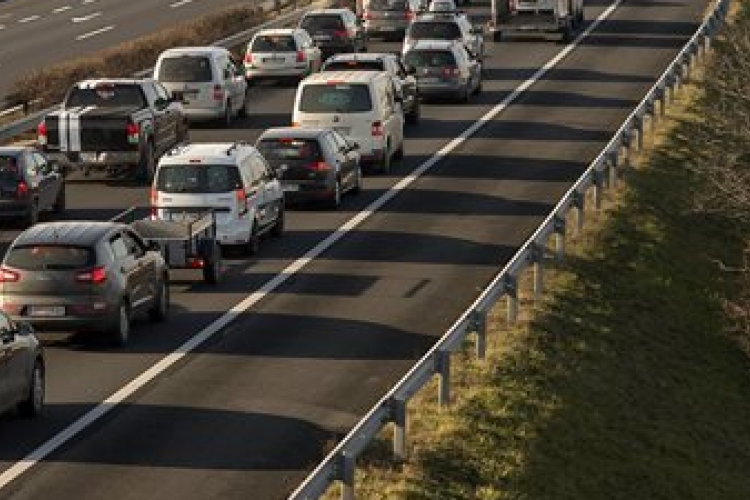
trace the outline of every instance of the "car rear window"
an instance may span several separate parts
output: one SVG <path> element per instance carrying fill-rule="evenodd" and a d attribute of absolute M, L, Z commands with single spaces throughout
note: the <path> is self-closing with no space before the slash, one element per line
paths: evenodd
<path fill-rule="evenodd" d="M 315 161 L 319 159 L 321 155 L 319 144 L 316 139 L 298 139 L 286 138 L 270 139 L 262 139 L 258 145 L 258 149 L 269 162 L 274 163 L 274 160 L 306 160 Z"/>
<path fill-rule="evenodd" d="M 426 67 L 451 67 L 456 66 L 455 58 L 452 52 L 439 50 L 410 50 L 405 56 L 404 61 L 407 65 L 419 68 Z"/>
<path fill-rule="evenodd" d="M 311 84 L 303 86 L 299 108 L 301 112 L 316 113 L 343 113 L 366 112 L 372 110 L 372 102 L 368 86 L 363 84 L 355 84 L 337 83 L 335 84 Z"/>
<path fill-rule="evenodd" d="M 139 85 L 107 84 L 104 84 L 91 87 L 81 87 L 75 86 L 70 92 L 66 101 L 66 107 L 98 106 L 99 107 L 134 107 L 141 108 L 145 107 L 145 100 L 143 94 Z"/>
<path fill-rule="evenodd" d="M 340 16 L 336 15 L 309 15 L 302 20 L 301 27 L 310 32 L 333 30 L 344 30 L 344 25 Z"/>
<path fill-rule="evenodd" d="M 157 189 L 162 192 L 169 193 L 218 193 L 227 192 L 242 188 L 241 179 L 237 167 L 232 165 L 219 165 L 188 164 L 184 165 L 167 165 L 159 168 L 157 178 Z"/>
<path fill-rule="evenodd" d="M 0 183 L 11 183 L 16 184 L 21 178 L 21 167 L 18 159 L 16 156 L 4 155 L 0 157 Z"/>
<path fill-rule="evenodd" d="M 346 61 L 333 61 L 325 63 L 325 70 L 329 71 L 338 70 L 343 70 L 384 71 L 384 65 L 382 61 L 376 61 L 370 60 L 366 61 L 348 60 Z"/>
<path fill-rule="evenodd" d="M 57 245 L 28 245 L 13 247 L 6 256 L 4 264 L 12 268 L 31 271 L 50 270 L 73 270 L 85 268 L 95 265 L 95 254 L 92 248 L 77 246 L 55 244 Z"/>
<path fill-rule="evenodd" d="M 365 8 L 369 10 L 387 10 L 404 11 L 408 9 L 408 3 L 404 0 L 370 0 L 366 3 Z"/>
<path fill-rule="evenodd" d="M 188 82 L 192 83 L 209 82 L 213 81 L 210 58 L 206 56 L 190 55 L 180 55 L 182 56 L 168 57 L 162 59 L 157 77 L 160 82 Z"/>
<path fill-rule="evenodd" d="M 459 26 L 453 22 L 431 22 L 416 22 L 412 23 L 409 29 L 409 37 L 416 39 L 426 39 L 449 40 L 460 39 L 462 36 Z"/>
<path fill-rule="evenodd" d="M 280 35 L 264 35 L 258 36 L 252 41 L 251 52 L 295 52 L 297 49 L 295 41 L 292 36 Z"/>

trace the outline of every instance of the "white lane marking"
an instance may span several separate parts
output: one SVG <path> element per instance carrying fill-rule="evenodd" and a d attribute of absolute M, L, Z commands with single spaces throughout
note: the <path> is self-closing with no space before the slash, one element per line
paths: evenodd
<path fill-rule="evenodd" d="M 88 15 L 79 17 L 74 17 L 70 20 L 74 23 L 78 23 L 87 21 L 93 19 L 102 15 L 102 12 L 95 12 Z"/>
<path fill-rule="evenodd" d="M 76 35 L 76 40 L 81 41 L 106 32 L 114 29 L 115 25 L 110 25 L 87 33 L 77 36 Z"/>
<path fill-rule="evenodd" d="M 57 8 L 52 11 L 54 13 L 61 13 L 66 11 L 72 9 L 72 6 L 68 5 L 64 6 L 62 6 Z"/>
<path fill-rule="evenodd" d="M 4 30 L 6 27 L 5 25 L 0 25 L 0 30 Z"/>
<path fill-rule="evenodd" d="M 41 18 L 41 16 L 39 15 L 31 15 L 33 16 L 26 17 L 17 21 L 18 23 L 23 24 L 37 20 Z"/>
<path fill-rule="evenodd" d="M 600 14 L 593 23 L 572 42 L 540 68 L 528 79 L 522 83 L 510 94 L 457 137 L 444 146 L 431 157 L 373 202 L 262 286 L 175 350 L 160 360 L 67 427 L 0 474 L 0 490 L 48 456 L 159 376 L 272 292 L 318 257 L 335 243 L 370 217 L 384 205 L 467 140 L 504 110 L 524 92 L 564 59 L 595 29 L 618 8 L 624 0 L 617 0 Z"/>
<path fill-rule="evenodd" d="M 90 3 L 94 3 L 98 0 L 84 0 L 81 2 L 83 5 L 92 4 Z"/>
<path fill-rule="evenodd" d="M 192 3 L 193 0 L 180 0 L 170 5 L 171 8 L 177 8 L 182 6 L 188 4 Z"/>

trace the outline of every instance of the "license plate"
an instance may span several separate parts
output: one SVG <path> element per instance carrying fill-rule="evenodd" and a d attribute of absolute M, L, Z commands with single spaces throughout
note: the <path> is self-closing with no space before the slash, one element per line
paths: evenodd
<path fill-rule="evenodd" d="M 283 191 L 286 192 L 295 192 L 299 191 L 299 186 L 294 184 L 286 184 L 282 186 Z"/>
<path fill-rule="evenodd" d="M 30 316 L 37 317 L 60 317 L 65 316 L 65 306 L 30 306 L 28 311 Z"/>
<path fill-rule="evenodd" d="M 86 162 L 95 162 L 99 159 L 97 153 L 84 153 L 86 152 L 80 154 L 81 161 Z"/>

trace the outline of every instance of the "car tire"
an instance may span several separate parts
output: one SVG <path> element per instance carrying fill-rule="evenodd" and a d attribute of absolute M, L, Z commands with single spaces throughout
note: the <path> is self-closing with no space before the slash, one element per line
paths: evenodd
<path fill-rule="evenodd" d="M 340 179 L 336 178 L 331 196 L 327 199 L 327 207 L 332 210 L 336 210 L 340 207 L 342 195 L 342 188 Z"/>
<path fill-rule="evenodd" d="M 146 184 L 150 184 L 153 179 L 155 168 L 155 156 L 153 144 L 149 141 L 145 146 L 144 150 L 140 156 L 137 171 L 137 179 Z"/>
<path fill-rule="evenodd" d="M 278 215 L 274 224 L 271 230 L 271 235 L 275 237 L 282 237 L 285 229 L 285 209 L 283 205 L 282 205 L 279 211 Z"/>
<path fill-rule="evenodd" d="M 470 102 L 472 91 L 472 90 L 467 82 L 466 88 L 464 89 L 463 94 L 460 99 L 460 102 L 464 104 L 468 104 Z"/>
<path fill-rule="evenodd" d="M 37 200 L 32 200 L 27 213 L 25 217 L 24 223 L 26 227 L 30 227 L 35 225 L 39 220 L 39 209 Z"/>
<path fill-rule="evenodd" d="M 218 245 L 215 241 L 207 241 L 203 244 L 210 246 L 210 249 L 205 250 L 203 256 L 204 260 L 203 277 L 204 282 L 211 285 L 215 285 L 219 282 L 221 274 L 221 268 L 222 264 L 221 251 Z"/>
<path fill-rule="evenodd" d="M 257 221 L 254 221 L 252 225 L 246 246 L 246 250 L 248 255 L 254 255 L 258 254 L 260 247 L 260 238 L 259 229 Z"/>
<path fill-rule="evenodd" d="M 131 327 L 131 315 L 130 308 L 127 302 L 123 301 L 118 307 L 117 314 L 111 333 L 112 339 L 115 345 L 120 346 L 126 345 L 129 339 Z"/>
<path fill-rule="evenodd" d="M 225 108 L 224 115 L 222 119 L 222 126 L 225 128 L 230 128 L 232 123 L 232 105 L 231 101 L 227 101 Z"/>
<path fill-rule="evenodd" d="M 390 145 L 388 145 L 385 151 L 384 156 L 379 169 L 381 174 L 389 174 L 391 169 L 392 155 L 390 149 Z"/>
<path fill-rule="evenodd" d="M 160 284 L 160 289 L 157 297 L 149 312 L 149 318 L 155 322 L 161 322 L 165 320 L 168 314 L 170 297 L 169 296 L 169 289 L 167 277 L 165 276 Z"/>
<path fill-rule="evenodd" d="M 405 152 L 404 150 L 405 146 L 405 142 L 403 139 L 400 146 L 394 153 L 393 158 L 400 161 L 404 158 Z"/>
<path fill-rule="evenodd" d="M 244 94 L 243 103 L 241 107 L 238 112 L 238 117 L 243 118 L 247 117 L 247 104 L 248 94 L 247 89 Z"/>
<path fill-rule="evenodd" d="M 481 78 L 480 78 L 475 88 L 473 93 L 475 95 L 479 94 L 482 90 L 483 89 L 482 82 Z"/>
<path fill-rule="evenodd" d="M 30 418 L 37 416 L 42 413 L 44 404 L 45 394 L 45 373 L 44 366 L 41 360 L 37 359 L 32 370 L 32 378 L 27 397 L 18 404 L 18 411 L 23 417 Z"/>
<path fill-rule="evenodd" d="M 62 182 L 56 199 L 52 209 L 55 214 L 60 214 L 65 211 L 66 201 L 66 191 L 65 184 L 66 183 Z"/>
<path fill-rule="evenodd" d="M 354 186 L 351 189 L 352 193 L 357 194 L 361 193 L 363 188 L 363 177 L 362 168 L 358 165 L 356 172 L 356 178 Z"/>
<path fill-rule="evenodd" d="M 419 98 L 415 95 L 413 108 L 410 113 L 406 115 L 406 122 L 411 125 L 415 125 L 418 124 L 421 116 L 421 107 Z"/>

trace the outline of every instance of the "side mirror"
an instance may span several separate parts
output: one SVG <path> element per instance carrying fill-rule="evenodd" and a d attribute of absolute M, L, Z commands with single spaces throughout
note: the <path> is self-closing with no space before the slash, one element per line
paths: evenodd
<path fill-rule="evenodd" d="M 29 323 L 23 322 L 16 322 L 16 331 L 17 335 L 22 336 L 29 336 L 33 334 L 33 327 Z"/>

